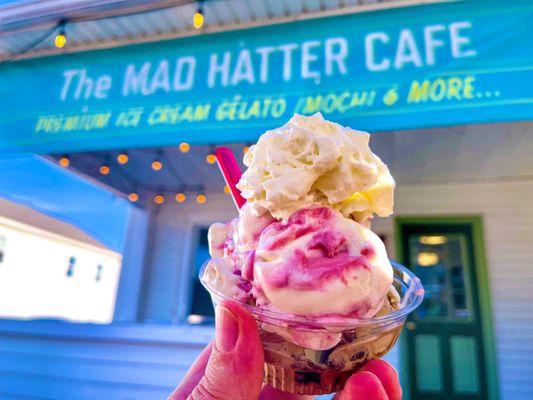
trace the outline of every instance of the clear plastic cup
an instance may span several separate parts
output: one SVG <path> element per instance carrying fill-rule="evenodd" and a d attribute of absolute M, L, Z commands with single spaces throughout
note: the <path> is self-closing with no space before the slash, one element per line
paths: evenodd
<path fill-rule="evenodd" d="M 369 360 L 380 358 L 388 352 L 396 342 L 408 314 L 418 307 L 423 299 L 424 291 L 420 281 L 411 271 L 391 260 L 394 273 L 393 286 L 397 293 L 389 291 L 389 303 L 394 303 L 394 308 L 383 309 L 374 317 L 365 319 L 343 318 L 319 321 L 265 310 L 253 305 L 241 303 L 256 319 L 265 353 L 264 382 L 283 391 L 299 394 L 317 395 L 340 391 L 351 374 Z M 209 291 L 215 308 L 219 301 L 229 298 L 210 286 L 202 277 L 207 263 L 200 270 L 200 279 L 204 287 Z M 326 350 L 311 349 L 304 344 L 310 340 L 318 344 Z"/>

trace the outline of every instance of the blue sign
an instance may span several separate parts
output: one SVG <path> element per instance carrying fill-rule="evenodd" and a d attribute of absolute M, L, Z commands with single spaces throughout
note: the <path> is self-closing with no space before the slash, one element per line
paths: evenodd
<path fill-rule="evenodd" d="M 310 114 L 320 112 L 329 119 L 370 132 L 474 123 L 527 120 L 533 118 L 533 30 L 533 2 L 514 0 L 504 2 L 490 0 L 482 2 L 470 1 L 424 5 L 324 18 L 216 34 L 8 63 L 0 66 L 0 151 L 68 152 L 82 150 L 175 145 L 184 140 L 192 143 L 253 142 L 264 130 L 284 124 L 293 113 Z"/>

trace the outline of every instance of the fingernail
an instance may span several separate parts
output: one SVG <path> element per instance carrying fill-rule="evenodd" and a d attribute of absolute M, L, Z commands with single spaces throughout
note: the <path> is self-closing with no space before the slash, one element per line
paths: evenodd
<path fill-rule="evenodd" d="M 228 352 L 233 350 L 236 344 L 239 334 L 239 327 L 237 319 L 234 316 L 226 307 L 219 306 L 217 310 L 216 321 L 216 327 L 215 342 L 217 349 L 223 352 Z"/>

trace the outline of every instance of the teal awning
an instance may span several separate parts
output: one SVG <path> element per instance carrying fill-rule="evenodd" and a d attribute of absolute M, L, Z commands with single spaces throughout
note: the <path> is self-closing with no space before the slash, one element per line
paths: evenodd
<path fill-rule="evenodd" d="M 283 124 L 294 112 L 308 114 L 321 111 L 326 118 L 371 132 L 475 123 L 527 120 L 533 118 L 533 55 L 531 51 L 533 2 L 487 0 L 481 5 L 476 1 L 440 3 L 337 16 L 244 30 L 7 63 L 0 65 L 0 152 L 28 151 L 52 153 L 132 147 L 171 146 L 183 141 L 194 143 L 250 142 L 265 130 Z"/>

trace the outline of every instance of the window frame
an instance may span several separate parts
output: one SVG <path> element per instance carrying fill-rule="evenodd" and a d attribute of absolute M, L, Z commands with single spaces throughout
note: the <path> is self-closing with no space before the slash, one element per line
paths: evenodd
<path fill-rule="evenodd" d="M 199 325 L 214 326 L 214 318 L 209 317 L 206 321 L 199 324 L 195 324 L 188 322 L 188 316 L 193 315 L 191 312 L 193 307 L 194 297 L 194 284 L 195 280 L 199 279 L 195 270 L 195 274 L 190 274 L 190 280 L 189 284 L 190 290 L 187 315 L 185 322 L 188 325 Z M 204 225 L 196 224 L 193 228 L 193 235 L 194 239 L 192 245 L 192 265 L 196 266 L 198 260 L 196 259 L 199 245 L 202 239 L 202 232 L 209 229 L 209 225 Z"/>
<path fill-rule="evenodd" d="M 237 216 L 237 212 L 231 208 L 226 209 L 221 207 L 211 210 L 206 210 L 201 213 L 193 213 L 189 214 L 186 228 L 187 233 L 185 239 L 190 245 L 184 247 L 182 266 L 192 265 L 195 261 L 196 249 L 198 245 L 199 235 L 199 231 L 203 228 L 208 227 L 214 222 L 219 221 L 226 223 Z M 187 318 L 189 314 L 192 297 L 192 279 L 198 278 L 193 273 L 193 268 L 182 267 L 178 274 L 180 282 L 177 289 L 179 294 L 176 297 L 176 311 L 173 323 L 177 325 L 195 326 L 187 323 Z M 213 329 L 211 325 L 208 325 L 209 329 Z"/>

